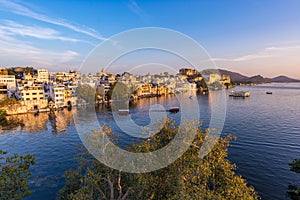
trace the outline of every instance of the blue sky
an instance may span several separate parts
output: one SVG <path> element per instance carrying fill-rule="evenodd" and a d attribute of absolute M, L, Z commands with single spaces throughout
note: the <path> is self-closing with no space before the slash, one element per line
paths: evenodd
<path fill-rule="evenodd" d="M 110 37 L 123 31 L 135 28 L 148 27 L 161 27 L 175 30 L 183 33 L 194 39 L 205 48 L 217 66 L 250 75 L 260 74 L 270 77 L 283 74 L 300 79 L 300 0 L 233 0 L 223 1 L 219 0 L 177 1 L 100 1 L 92 0 L 60 1 L 56 0 L 48 1 L 32 0 L 34 1 L 0 0 L 0 54 L 1 66 L 34 66 L 40 68 L 46 68 L 55 71 L 78 68 L 87 55 L 100 43 Z"/>

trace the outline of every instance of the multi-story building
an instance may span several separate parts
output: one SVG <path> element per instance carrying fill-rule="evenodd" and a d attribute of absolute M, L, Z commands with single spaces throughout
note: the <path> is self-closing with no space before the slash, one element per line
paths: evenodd
<path fill-rule="evenodd" d="M 209 83 L 211 84 L 216 82 L 220 82 L 221 80 L 221 75 L 216 73 L 211 73 L 209 77 Z"/>
<path fill-rule="evenodd" d="M 40 82 L 47 83 L 49 80 L 49 74 L 48 70 L 43 69 L 39 69 L 38 72 L 37 81 Z"/>
<path fill-rule="evenodd" d="M 7 97 L 7 85 L 2 83 L 0 83 L 0 100 L 4 98 L 6 95 Z"/>
<path fill-rule="evenodd" d="M 179 73 L 182 75 L 191 76 L 199 74 L 198 73 L 198 71 L 194 69 L 183 68 L 179 70 Z"/>
<path fill-rule="evenodd" d="M 42 86 L 26 86 L 24 87 L 19 87 L 18 89 L 20 92 L 21 99 L 24 101 L 37 100 L 41 100 L 46 99 L 44 90 Z"/>
<path fill-rule="evenodd" d="M 231 82 L 231 80 L 230 75 L 222 75 L 222 83 L 225 84 L 230 84 Z"/>
<path fill-rule="evenodd" d="M 7 86 L 7 89 L 12 89 L 16 88 L 16 80 L 14 75 L 0 75 L 0 83 L 2 83 Z"/>
<path fill-rule="evenodd" d="M 53 100 L 55 107 L 59 108 L 60 107 L 64 107 L 65 101 L 65 86 L 61 84 L 57 85 L 51 85 L 49 93 L 50 98 Z"/>

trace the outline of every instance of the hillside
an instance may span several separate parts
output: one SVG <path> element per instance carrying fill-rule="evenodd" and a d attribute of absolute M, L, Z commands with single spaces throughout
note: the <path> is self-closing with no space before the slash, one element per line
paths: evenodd
<path fill-rule="evenodd" d="M 240 74 L 236 72 L 232 72 L 227 70 L 221 69 L 219 69 L 220 74 L 223 75 L 228 75 L 230 76 L 232 81 L 235 82 L 240 82 L 248 78 L 249 77 Z"/>
<path fill-rule="evenodd" d="M 273 83 L 274 82 L 300 82 L 300 80 L 290 78 L 286 76 L 279 76 L 271 79 Z"/>
<path fill-rule="evenodd" d="M 290 78 L 286 76 L 280 76 L 273 78 L 267 78 L 260 75 L 249 77 L 236 72 L 228 71 L 230 70 L 220 69 L 207 69 L 200 72 L 204 75 L 208 75 L 211 73 L 219 73 L 222 75 L 228 75 L 231 77 L 231 81 L 233 82 L 240 83 L 258 83 L 256 84 L 263 83 L 267 83 L 276 82 L 280 83 L 289 82 L 300 82 L 300 80 Z"/>
<path fill-rule="evenodd" d="M 242 80 L 241 82 L 248 83 L 257 83 L 255 84 L 264 83 L 268 83 L 272 82 L 272 80 L 268 78 L 264 78 L 264 77 L 260 75 L 256 75 L 256 76 L 249 77 Z"/>

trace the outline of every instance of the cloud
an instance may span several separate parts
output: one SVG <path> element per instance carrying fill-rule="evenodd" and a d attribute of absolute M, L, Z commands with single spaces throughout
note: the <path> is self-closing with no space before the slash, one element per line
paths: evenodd
<path fill-rule="evenodd" d="M 136 1 L 132 0 L 128 3 L 128 8 L 134 13 L 141 17 L 143 19 L 148 19 L 148 16 L 144 10 L 138 5 Z"/>
<path fill-rule="evenodd" d="M 8 41 L 4 40 L 0 40 L 0 55 L 1 65 L 6 66 L 15 66 L 19 65 L 24 66 L 30 65 L 40 67 L 46 67 L 50 69 L 54 66 L 63 66 L 73 64 L 78 66 L 82 60 L 81 56 L 76 52 L 71 50 L 53 51 L 45 49 L 38 48 L 31 45 L 15 39 Z M 0 38 L 2 38 L 1 31 L 0 33 Z"/>
<path fill-rule="evenodd" d="M 2 26 L 0 23 L 0 30 L 2 33 L 2 35 L 12 36 L 13 35 L 28 36 L 40 39 L 57 40 L 72 42 L 87 42 L 82 40 L 68 37 L 64 37 L 57 31 L 53 29 L 36 26 L 28 26 L 17 23 L 13 21 L 8 20 L 4 20 Z"/>
<path fill-rule="evenodd" d="M 107 39 L 103 37 L 95 31 L 95 30 L 88 27 L 81 27 L 77 25 L 75 25 L 63 19 L 53 19 L 46 16 L 33 11 L 26 7 L 20 4 L 16 3 L 12 1 L 4 0 L 0 0 L 0 10 L 6 11 L 19 15 L 28 17 L 37 20 L 66 28 L 92 37 L 101 40 L 105 40 Z"/>
<path fill-rule="evenodd" d="M 234 62 L 240 62 L 254 60 L 268 58 L 274 57 L 278 56 L 287 51 L 294 50 L 300 50 L 300 45 L 293 45 L 291 46 L 275 46 L 267 47 L 260 51 L 259 52 L 247 55 L 245 55 L 233 58 L 212 58 L 213 61 L 217 61 Z"/>

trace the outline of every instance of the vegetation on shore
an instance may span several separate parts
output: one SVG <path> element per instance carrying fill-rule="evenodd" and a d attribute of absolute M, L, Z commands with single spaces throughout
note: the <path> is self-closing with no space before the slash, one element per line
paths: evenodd
<path fill-rule="evenodd" d="M 288 194 L 291 199 L 296 200 L 300 200 L 300 186 L 290 185 L 289 184 L 288 190 Z M 300 173 L 300 159 L 295 159 L 293 162 L 289 163 L 291 171 L 298 173 Z"/>
<path fill-rule="evenodd" d="M 13 98 L 5 97 L 4 99 L 0 100 L 0 128 L 3 127 L 8 127 L 6 126 L 13 127 L 17 126 L 22 123 L 14 121 L 11 121 L 7 120 L 6 115 L 7 117 L 7 110 L 6 112 L 7 107 L 13 106 L 14 105 L 18 105 L 20 103 L 17 99 Z"/>
<path fill-rule="evenodd" d="M 22 199 L 22 198 L 30 195 L 34 191 L 30 191 L 28 187 L 28 180 L 31 174 L 30 168 L 35 162 L 35 156 L 31 155 L 19 156 L 21 155 L 15 154 L 9 157 L 7 152 L 0 150 L 0 199 L 6 200 L 15 199 Z"/>
<path fill-rule="evenodd" d="M 246 181 L 240 176 L 235 173 L 236 166 L 227 159 L 228 149 L 232 136 L 228 136 L 224 138 L 219 138 L 212 151 L 201 160 L 198 156 L 198 152 L 206 136 L 206 132 L 199 128 L 194 140 L 187 151 L 179 158 L 167 167 L 153 172 L 137 174 L 118 171 L 108 167 L 96 160 L 87 152 L 78 158 L 80 166 L 78 169 L 66 171 L 65 175 L 66 181 L 66 186 L 59 192 L 58 199 L 116 199 L 120 200 L 131 199 L 250 199 L 260 199 L 253 187 L 247 185 Z M 144 152 L 152 152 L 165 146 L 172 140 L 177 133 L 179 127 L 175 126 L 173 122 L 167 121 L 161 131 L 150 139 L 138 144 L 131 145 L 128 150 L 139 153 Z M 110 135 L 110 129 L 108 128 L 107 134 Z M 102 133 L 95 131 L 96 135 Z"/>

